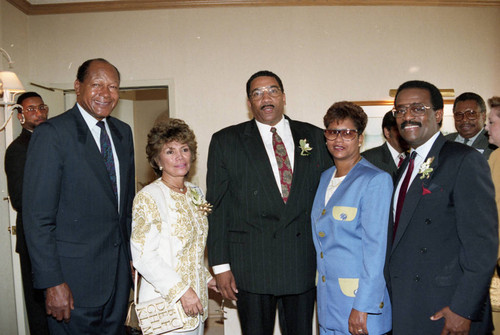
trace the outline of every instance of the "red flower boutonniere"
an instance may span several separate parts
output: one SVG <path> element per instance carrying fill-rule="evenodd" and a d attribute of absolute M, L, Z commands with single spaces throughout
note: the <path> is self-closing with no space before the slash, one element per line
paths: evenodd
<path fill-rule="evenodd" d="M 422 184 L 422 195 L 425 195 L 433 193 Z"/>

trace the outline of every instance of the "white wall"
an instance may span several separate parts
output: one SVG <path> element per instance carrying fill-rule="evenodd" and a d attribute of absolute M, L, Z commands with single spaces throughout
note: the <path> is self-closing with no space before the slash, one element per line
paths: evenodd
<path fill-rule="evenodd" d="M 199 142 L 198 179 L 204 187 L 206 155 L 211 134 L 221 128 L 247 119 L 244 86 L 250 74 L 261 69 L 270 69 L 282 77 L 287 95 L 287 113 L 292 117 L 319 125 L 326 110 L 333 102 L 340 100 L 367 100 L 388 99 L 388 90 L 409 79 L 425 79 L 442 88 L 454 88 L 457 93 L 472 89 L 487 98 L 500 92 L 500 38 L 500 8 L 405 7 L 260 7 L 187 9 L 64 15 L 32 16 L 28 18 L 28 44 L 17 46 L 29 55 L 29 77 L 32 82 L 72 84 L 78 64 L 91 57 L 105 57 L 119 67 L 124 82 L 155 80 L 176 83 L 170 92 L 175 102 L 170 115 L 184 119 L 194 128 Z M 9 37 L 4 35 L 4 41 L 9 44 Z"/>

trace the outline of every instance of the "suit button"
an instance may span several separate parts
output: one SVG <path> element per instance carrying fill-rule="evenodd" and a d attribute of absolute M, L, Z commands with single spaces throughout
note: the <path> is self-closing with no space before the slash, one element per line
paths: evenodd
<path fill-rule="evenodd" d="M 415 283 L 416 282 L 419 282 L 420 280 L 419 274 L 418 276 L 417 274 L 414 278 Z"/>
<path fill-rule="evenodd" d="M 322 281 L 325 282 L 326 282 L 326 280 L 325 276 L 322 276 Z"/>
<path fill-rule="evenodd" d="M 259 194 L 258 193 L 258 191 L 256 190 L 252 193 L 255 195 Z"/>
<path fill-rule="evenodd" d="M 380 310 L 381 309 L 384 307 L 384 303 L 382 301 L 379 306 Z"/>
<path fill-rule="evenodd" d="M 427 252 L 427 248 L 421 248 L 420 251 L 421 254 L 425 254 Z"/>
<path fill-rule="evenodd" d="M 325 237 L 327 235 L 325 233 L 321 231 L 322 232 L 320 232 L 317 234 L 321 237 Z"/>
<path fill-rule="evenodd" d="M 427 219 L 429 218 L 425 219 L 425 223 L 428 225 L 432 223 L 431 219 Z"/>
<path fill-rule="evenodd" d="M 321 252 L 320 255 L 321 258 L 323 258 L 323 252 Z"/>
<path fill-rule="evenodd" d="M 326 211 L 326 209 L 323 209 L 322 214 L 323 215 L 325 215 Z"/>

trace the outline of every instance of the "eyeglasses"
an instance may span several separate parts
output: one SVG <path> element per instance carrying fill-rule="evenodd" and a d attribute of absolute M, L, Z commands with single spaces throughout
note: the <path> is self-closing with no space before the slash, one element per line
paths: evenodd
<path fill-rule="evenodd" d="M 358 132 L 358 130 L 354 129 L 325 129 L 324 131 L 324 135 L 327 140 L 336 140 L 339 135 L 341 136 L 343 140 L 349 141 L 353 140 L 356 136 Z"/>
<path fill-rule="evenodd" d="M 42 105 L 36 106 L 32 105 L 25 108 L 24 111 L 32 113 L 36 112 L 37 110 L 43 113 L 49 111 L 49 109 L 48 105 L 44 104 L 40 104 Z"/>
<path fill-rule="evenodd" d="M 432 109 L 434 108 L 432 107 L 428 107 L 421 103 L 414 103 L 409 105 L 403 106 L 399 106 L 392 108 L 392 112 L 395 118 L 402 118 L 409 111 L 411 115 L 416 117 L 424 115 L 427 110 Z"/>
<path fill-rule="evenodd" d="M 267 92 L 269 96 L 274 97 L 279 97 L 282 93 L 280 88 L 276 86 L 269 86 L 267 87 L 263 87 L 257 88 L 252 91 L 250 95 L 251 100 L 259 100 L 263 98 L 265 92 Z"/>
<path fill-rule="evenodd" d="M 454 119 L 458 121 L 459 121 L 463 120 L 466 115 L 469 120 L 475 120 L 478 118 L 479 114 L 479 113 L 471 109 L 468 109 L 462 112 L 458 112 L 454 113 Z"/>

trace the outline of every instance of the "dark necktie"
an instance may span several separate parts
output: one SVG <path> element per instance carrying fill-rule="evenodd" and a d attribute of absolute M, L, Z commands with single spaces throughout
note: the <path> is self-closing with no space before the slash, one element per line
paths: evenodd
<path fill-rule="evenodd" d="M 399 192 L 397 204 L 393 230 L 393 240 L 395 236 L 398 226 L 399 220 L 407 191 L 411 177 L 414 167 L 414 160 L 416 156 L 416 151 L 412 151 L 409 162 L 407 171 L 404 179 L 401 185 Z"/>
<path fill-rule="evenodd" d="M 292 170 L 290 162 L 287 153 L 286 148 L 281 138 L 277 133 L 275 127 L 271 127 L 272 137 L 272 142 L 279 171 L 283 201 L 286 203 L 288 199 L 290 191 L 292 180 Z"/>
<path fill-rule="evenodd" d="M 117 191 L 116 174 L 114 161 L 111 142 L 106 130 L 105 125 L 103 121 L 98 121 L 97 124 L 101 129 L 100 138 L 101 154 L 103 157 L 106 167 L 108 173 L 111 180 L 113 189 L 115 196 L 117 196 Z"/>
<path fill-rule="evenodd" d="M 464 144 L 468 146 L 471 146 L 472 142 L 473 141 L 469 138 L 470 139 L 464 139 Z"/>

